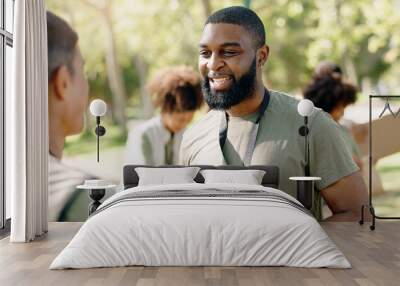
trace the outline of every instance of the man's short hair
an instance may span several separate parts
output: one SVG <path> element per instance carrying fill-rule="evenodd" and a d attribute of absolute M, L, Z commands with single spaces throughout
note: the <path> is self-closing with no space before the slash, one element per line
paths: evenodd
<path fill-rule="evenodd" d="M 48 52 L 48 79 L 50 80 L 55 72 L 62 66 L 65 65 L 72 74 L 74 72 L 73 65 L 73 61 L 75 53 L 78 37 L 77 33 L 70 27 L 68 23 L 61 18 L 51 12 L 47 11 L 47 30 Z"/>
<path fill-rule="evenodd" d="M 263 24 L 261 20 L 255 12 L 250 9 L 244 7 L 238 6 L 233 6 L 231 7 L 225 8 L 217 11 L 209 16 L 205 24 L 206 25 L 210 23 L 215 24 L 222 23 L 239 25 L 246 29 L 254 38 L 254 43 L 256 48 L 259 48 L 265 45 L 265 29 Z"/>

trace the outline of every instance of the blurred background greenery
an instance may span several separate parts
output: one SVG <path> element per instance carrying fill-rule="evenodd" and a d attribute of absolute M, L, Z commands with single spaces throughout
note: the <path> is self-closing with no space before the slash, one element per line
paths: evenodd
<path fill-rule="evenodd" d="M 86 61 L 86 69 L 91 89 L 91 98 L 103 98 L 111 108 L 110 118 L 119 126 L 122 133 L 126 132 L 126 123 L 128 118 L 150 118 L 153 113 L 145 88 L 146 81 L 154 72 L 166 66 L 183 64 L 197 67 L 198 43 L 204 22 L 211 12 L 227 6 L 248 4 L 261 17 L 265 25 L 267 34 L 267 42 L 271 49 L 270 57 L 264 72 L 266 83 L 270 88 L 298 94 L 309 80 L 312 70 L 319 61 L 329 59 L 338 63 L 344 70 L 346 75 L 361 88 L 361 94 L 368 94 L 374 91 L 399 92 L 400 59 L 400 1 L 394 0 L 260 0 L 154 0 L 150 1 L 138 0 L 47 0 L 48 9 L 67 19 L 79 33 L 80 38 L 79 43 Z"/>
<path fill-rule="evenodd" d="M 90 85 L 90 98 L 104 98 L 110 109 L 105 119 L 107 134 L 102 140 L 102 148 L 123 146 L 131 123 L 151 117 L 155 114 L 145 87 L 148 80 L 159 69 L 172 65 L 187 65 L 197 67 L 198 43 L 205 20 L 214 10 L 233 5 L 245 5 L 254 10 L 264 22 L 271 54 L 263 74 L 267 87 L 298 95 L 309 80 L 313 69 L 319 61 L 329 59 L 339 64 L 348 78 L 360 88 L 360 100 L 366 99 L 369 94 L 400 94 L 399 80 L 400 76 L 400 0 L 189 0 L 67 0 L 46 0 L 48 9 L 65 18 L 79 33 L 79 44 L 86 61 L 86 71 Z M 65 155 L 70 156 L 94 151 L 95 141 L 93 131 L 94 119 L 87 114 L 85 132 L 78 136 L 73 136 L 67 140 Z M 400 190 L 400 154 L 378 164 L 385 185 L 392 189 Z M 400 211 L 400 196 L 396 203 Z"/>

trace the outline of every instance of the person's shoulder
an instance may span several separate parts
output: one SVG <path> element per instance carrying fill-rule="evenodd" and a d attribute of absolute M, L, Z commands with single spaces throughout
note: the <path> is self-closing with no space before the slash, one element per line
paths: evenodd
<path fill-rule="evenodd" d="M 288 108 L 286 107 L 296 108 L 299 101 L 299 99 L 294 96 L 290 95 L 287 93 L 280 91 L 273 90 L 269 90 L 270 95 L 271 99 L 270 99 L 275 105 L 283 107 L 286 109 Z"/>
<path fill-rule="evenodd" d="M 213 135 L 215 130 L 219 127 L 221 116 L 223 113 L 223 111 L 210 110 L 209 112 L 205 114 L 196 122 L 189 128 L 184 132 L 180 148 L 180 163 L 186 165 L 191 164 L 193 158 L 192 157 L 209 144 L 209 141 L 214 139 Z"/>
<path fill-rule="evenodd" d="M 297 106 L 300 100 L 295 97 L 281 91 L 269 90 L 270 96 L 270 101 L 267 111 L 272 115 L 277 118 L 284 118 L 286 123 L 294 123 L 291 121 L 297 121 L 301 119 L 301 117 L 297 111 Z"/>
<path fill-rule="evenodd" d="M 274 112 L 278 113 L 282 116 L 287 120 L 291 119 L 295 121 L 303 120 L 303 118 L 298 112 L 297 107 L 301 99 L 283 92 L 273 90 L 269 90 L 271 97 L 271 106 Z M 309 118 L 309 124 L 312 125 L 314 121 L 318 121 L 321 117 L 324 122 L 329 121 L 330 115 L 325 112 L 321 109 L 315 106 L 312 113 Z"/>
<path fill-rule="evenodd" d="M 49 166 L 48 171 L 49 181 L 49 185 L 56 184 L 69 185 L 67 184 L 73 185 L 77 185 L 75 184 L 82 183 L 86 179 L 95 178 L 95 176 L 77 168 L 69 165 L 65 163 L 51 155 L 49 155 Z"/>
<path fill-rule="evenodd" d="M 331 124 L 338 128 L 339 130 L 339 125 L 328 112 L 326 112 L 320 108 L 316 107 L 314 107 L 313 112 L 311 116 L 312 122 L 326 124 Z"/>
<path fill-rule="evenodd" d="M 280 116 L 284 116 L 287 119 L 293 119 L 297 120 L 301 117 L 300 116 L 297 111 L 297 106 L 300 100 L 297 98 L 284 92 L 272 90 L 269 90 L 270 94 L 270 106 L 271 112 L 272 112 Z"/>
<path fill-rule="evenodd" d="M 319 108 L 315 107 L 309 121 L 310 128 L 311 128 L 317 131 L 325 132 L 336 132 L 340 133 L 344 132 L 341 129 L 340 125 L 334 120 L 330 114 L 326 112 Z"/>
<path fill-rule="evenodd" d="M 147 133 L 156 132 L 162 128 L 161 119 L 159 116 L 157 116 L 143 122 L 137 125 L 132 129 L 129 132 L 128 136 L 137 138 L 138 137 L 145 137 Z"/>
<path fill-rule="evenodd" d="M 196 122 L 184 132 L 183 136 L 183 140 L 185 141 L 190 140 L 195 140 L 202 137 L 206 136 L 209 132 L 215 128 L 215 126 L 219 124 L 219 122 L 222 111 L 211 110 L 205 114 Z"/>

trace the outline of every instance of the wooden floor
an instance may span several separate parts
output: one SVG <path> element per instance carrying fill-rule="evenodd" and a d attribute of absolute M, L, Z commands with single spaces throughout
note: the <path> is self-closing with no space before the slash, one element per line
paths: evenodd
<path fill-rule="evenodd" d="M 27 244 L 10 244 L 7 237 L 0 241 L 0 286 L 35 285 L 71 286 L 90 285 L 138 285 L 142 286 L 159 285 L 175 286 L 182 285 L 256 285 L 378 285 L 386 286 L 395 285 L 400 285 L 400 222 L 378 221 L 377 228 L 374 232 L 369 230 L 368 225 L 360 226 L 356 223 L 323 223 L 323 227 L 344 253 L 354 267 L 348 270 L 328 269 L 313 269 L 278 267 L 132 267 L 77 270 L 48 270 L 50 263 L 63 248 L 80 227 L 81 223 L 50 223 L 49 233 L 42 238 Z"/>

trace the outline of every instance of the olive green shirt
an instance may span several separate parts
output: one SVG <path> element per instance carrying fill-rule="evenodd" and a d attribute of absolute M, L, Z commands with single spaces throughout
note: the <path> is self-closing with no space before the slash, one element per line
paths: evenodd
<path fill-rule="evenodd" d="M 348 128 L 344 126 L 339 124 L 340 128 L 340 129 L 342 132 L 343 139 L 347 147 L 351 153 L 353 155 L 357 157 L 361 157 L 360 152 L 356 143 L 351 133 Z"/>
<path fill-rule="evenodd" d="M 251 161 L 251 165 L 274 165 L 279 167 L 280 173 L 279 189 L 291 195 L 296 197 L 296 183 L 288 179 L 292 176 L 304 176 L 305 163 L 304 158 L 304 137 L 300 136 L 298 130 L 304 123 L 303 117 L 298 114 L 297 109 L 298 100 L 280 92 L 270 91 L 270 103 L 264 115 L 261 119 L 255 147 Z M 222 151 L 219 142 L 219 133 L 220 123 L 226 115 L 224 111 L 211 110 L 195 124 L 184 133 L 180 153 L 180 164 L 191 165 L 195 164 L 204 165 L 224 165 L 229 164 L 242 165 L 244 150 L 253 123 L 256 115 L 252 115 L 248 118 L 239 119 L 232 124 L 232 119 L 228 123 L 228 129 L 227 140 Z M 320 109 L 316 108 L 309 118 L 310 168 L 311 176 L 322 177 L 321 181 L 316 181 L 316 189 L 321 190 L 336 182 L 342 178 L 356 172 L 358 168 L 344 142 L 339 125 L 331 119 L 331 117 Z M 319 192 L 317 190 L 314 213 L 317 218 L 321 216 Z"/>

